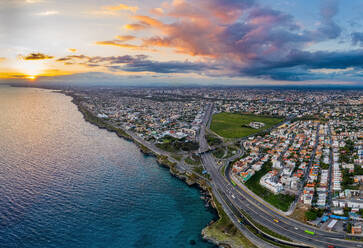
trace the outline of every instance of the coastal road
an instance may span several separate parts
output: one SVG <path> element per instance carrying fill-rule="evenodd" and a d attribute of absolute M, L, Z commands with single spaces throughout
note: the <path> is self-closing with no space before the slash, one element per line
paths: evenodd
<path fill-rule="evenodd" d="M 246 191 L 239 187 L 235 187 L 227 180 L 220 173 L 217 165 L 214 160 L 214 157 L 209 153 L 204 153 L 202 157 L 203 162 L 211 176 L 212 180 L 212 187 L 223 192 L 225 194 L 229 196 L 232 203 L 237 209 L 241 209 L 246 213 L 256 222 L 274 232 L 289 238 L 299 243 L 306 244 L 312 247 L 327 247 L 332 244 L 335 247 L 361 247 L 362 243 L 340 239 L 346 237 L 341 234 L 330 232 L 325 232 L 281 215 L 279 212 L 275 212 L 264 204 L 256 199 Z M 306 230 L 316 231 L 314 236 L 313 236 L 304 232 Z M 278 219 L 278 224 L 273 220 Z M 226 173 L 227 179 L 229 174 L 230 173 Z"/>
<path fill-rule="evenodd" d="M 205 135 L 206 127 L 210 121 L 211 117 L 212 117 L 213 107 L 213 103 L 211 103 L 207 105 L 200 129 L 200 131 L 198 137 L 199 149 L 199 153 L 202 153 L 208 151 L 210 148 L 205 138 Z"/>
<path fill-rule="evenodd" d="M 330 246 L 339 247 L 363 247 L 363 243 L 346 240 L 343 239 L 347 236 L 343 234 L 332 232 L 326 232 L 287 217 L 283 215 L 278 211 L 272 209 L 261 200 L 242 188 L 238 187 L 234 187 L 231 183 L 231 179 L 229 175 L 229 169 L 226 174 L 227 179 L 220 173 L 219 168 L 214 158 L 210 152 L 204 152 L 201 155 L 204 166 L 212 178 L 211 185 L 214 191 L 220 191 L 225 195 L 230 197 L 229 199 L 235 208 L 243 210 L 243 212 L 248 214 L 255 222 L 265 227 L 274 232 L 289 238 L 294 241 L 301 244 L 305 244 L 311 247 L 326 247 Z M 315 235 L 305 234 L 305 230 L 315 231 Z M 225 211 L 232 211 L 232 210 L 224 205 Z M 276 223 L 274 219 L 280 220 Z M 200 137 L 200 139 L 205 139 L 205 137 Z"/>

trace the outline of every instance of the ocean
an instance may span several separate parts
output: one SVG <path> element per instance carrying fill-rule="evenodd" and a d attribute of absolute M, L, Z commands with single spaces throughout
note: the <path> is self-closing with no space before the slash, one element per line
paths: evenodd
<path fill-rule="evenodd" d="M 129 247 L 215 247 L 201 239 L 200 231 L 212 220 L 216 218 L 216 214 L 204 206 L 199 189 L 187 186 L 184 182 L 172 176 L 167 169 L 158 165 L 154 157 L 143 155 L 133 143 L 122 139 L 111 133 L 86 122 L 69 97 L 48 90 L 29 88 L 16 88 L 0 85 L 0 248 L 44 248 L 48 247 L 67 248 L 95 247 L 100 248 Z"/>

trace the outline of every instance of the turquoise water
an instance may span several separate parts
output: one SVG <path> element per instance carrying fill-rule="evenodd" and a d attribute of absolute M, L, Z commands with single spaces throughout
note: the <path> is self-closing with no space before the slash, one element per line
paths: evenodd
<path fill-rule="evenodd" d="M 0 247 L 129 247 L 213 247 L 201 239 L 200 233 L 202 228 L 215 218 L 215 214 L 205 208 L 198 189 L 189 187 L 183 182 L 171 176 L 167 170 L 157 165 L 153 157 L 144 156 L 133 143 L 120 139 L 113 134 L 85 122 L 69 97 L 46 90 L 0 87 Z"/>

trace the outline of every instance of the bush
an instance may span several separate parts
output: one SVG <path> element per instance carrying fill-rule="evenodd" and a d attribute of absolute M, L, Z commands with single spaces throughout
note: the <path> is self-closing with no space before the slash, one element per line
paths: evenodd
<path fill-rule="evenodd" d="M 305 212 L 305 216 L 308 221 L 314 220 L 317 219 L 317 213 L 313 211 L 309 210 L 310 211 Z"/>
<path fill-rule="evenodd" d="M 217 137 L 213 135 L 206 135 L 206 138 L 207 142 L 210 146 L 214 146 L 218 145 L 222 143 L 222 140 Z"/>

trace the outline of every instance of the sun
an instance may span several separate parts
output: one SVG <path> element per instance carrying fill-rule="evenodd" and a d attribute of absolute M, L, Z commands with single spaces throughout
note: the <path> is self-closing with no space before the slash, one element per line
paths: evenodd
<path fill-rule="evenodd" d="M 34 75 L 27 75 L 26 78 L 32 81 L 36 79 L 36 76 Z"/>
<path fill-rule="evenodd" d="M 16 64 L 16 69 L 24 75 L 24 79 L 25 78 L 32 81 L 36 79 L 38 75 L 41 75 L 44 71 L 46 66 L 45 65 L 43 61 L 38 61 L 32 60 L 26 61 L 28 60 L 19 59 Z"/>

